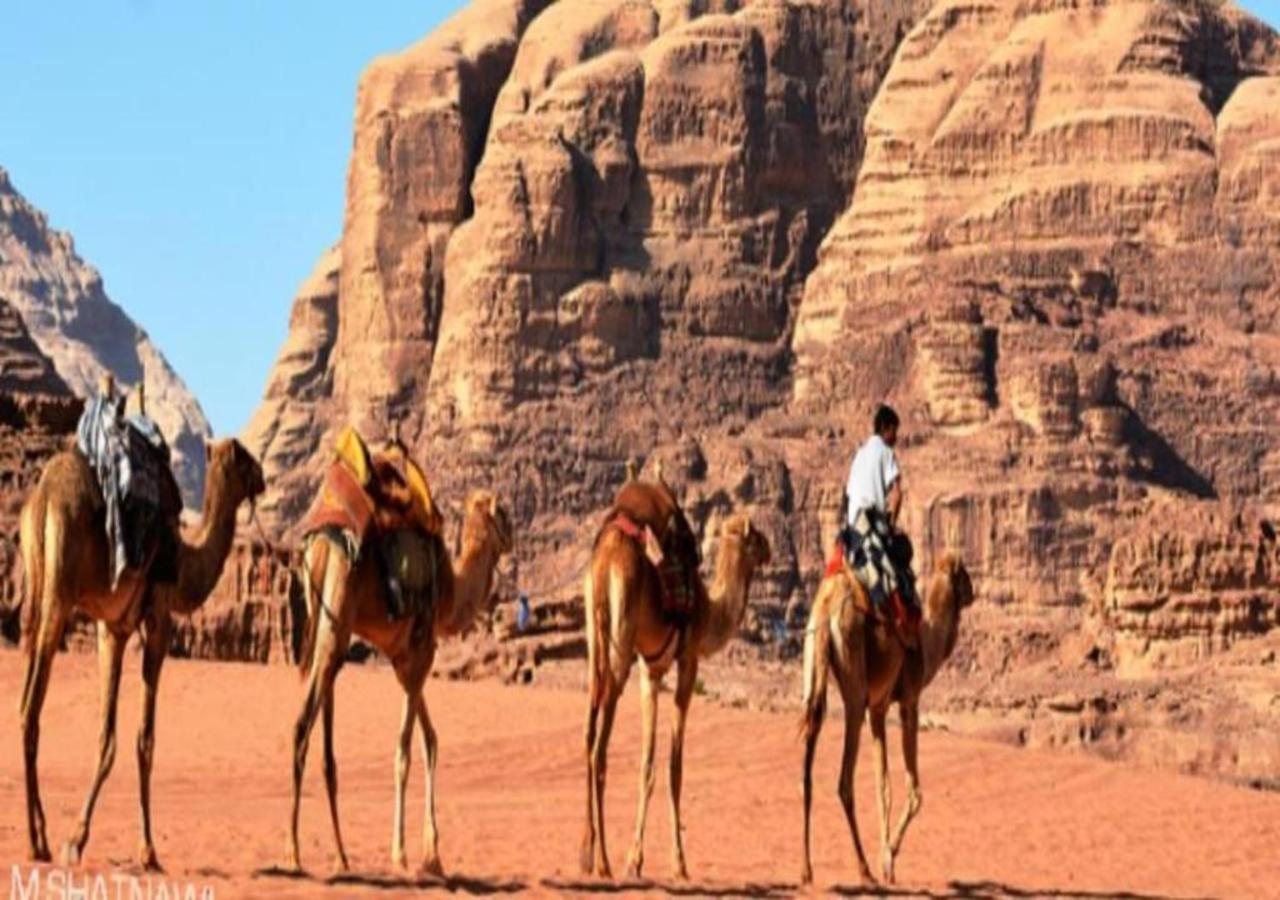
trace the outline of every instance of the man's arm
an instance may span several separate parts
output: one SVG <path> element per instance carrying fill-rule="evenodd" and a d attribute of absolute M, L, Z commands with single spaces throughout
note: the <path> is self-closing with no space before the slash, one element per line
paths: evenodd
<path fill-rule="evenodd" d="M 893 481 L 886 496 L 886 501 L 889 523 L 892 528 L 897 526 L 903 498 L 901 486 L 901 478 L 900 476 Z"/>

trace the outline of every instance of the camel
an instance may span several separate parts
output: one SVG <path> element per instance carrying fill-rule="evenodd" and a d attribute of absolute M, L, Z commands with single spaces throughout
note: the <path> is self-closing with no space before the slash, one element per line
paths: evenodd
<path fill-rule="evenodd" d="M 823 579 L 810 612 L 804 650 L 804 712 L 801 725 L 805 740 L 803 779 L 804 839 L 802 881 L 811 884 L 810 817 L 812 793 L 812 768 L 817 740 L 825 717 L 826 687 L 829 675 L 838 683 L 845 711 L 844 753 L 838 792 L 847 819 L 863 881 L 874 882 L 860 840 L 854 806 L 854 771 L 864 710 L 869 718 L 875 750 L 882 874 L 886 882 L 893 883 L 895 861 L 908 825 L 920 810 L 923 799 L 917 765 L 920 696 L 956 646 L 962 610 L 974 601 L 973 584 L 959 557 L 948 552 L 940 560 L 925 595 L 919 646 L 908 652 L 886 624 L 869 616 L 870 601 L 863 587 L 845 567 Z M 891 836 L 889 829 L 891 794 L 887 771 L 886 718 L 890 705 L 899 704 L 908 803 Z"/>
<path fill-rule="evenodd" d="M 152 583 L 147 569 L 124 571 L 114 590 L 111 586 L 108 545 L 100 486 L 86 458 L 76 450 L 62 451 L 49 461 L 21 513 L 20 538 L 25 574 L 25 599 L 30 610 L 26 672 L 20 707 L 23 736 L 30 857 L 33 861 L 50 861 L 44 814 L 39 794 L 37 767 L 40 716 L 55 656 L 72 613 L 77 609 L 96 621 L 101 683 L 102 722 L 96 770 L 74 834 L 63 850 L 67 866 L 79 863 L 89 838 L 90 824 L 98 794 L 112 767 L 116 748 L 116 714 L 123 655 L 130 636 L 140 630 L 143 648 L 143 715 L 137 741 L 142 835 L 138 861 L 147 870 L 159 870 L 151 829 L 150 782 L 155 740 L 155 711 L 160 670 L 168 648 L 171 615 L 192 613 L 208 598 L 219 578 L 235 537 L 237 508 L 246 500 L 251 502 L 265 489 L 260 465 L 238 441 L 231 439 L 206 445 L 207 467 L 202 521 L 193 541 L 178 540 L 177 578 L 173 584 Z"/>
<path fill-rule="evenodd" d="M 605 843 L 604 802 L 608 745 L 616 708 L 635 659 L 640 657 L 640 697 L 643 720 L 642 758 L 636 830 L 627 865 L 630 877 L 640 877 L 643 865 L 643 839 L 648 803 L 654 784 L 654 748 L 658 690 L 663 677 L 674 664 L 677 674 L 669 778 L 673 839 L 673 870 L 680 880 L 688 877 L 681 835 L 680 812 L 683 743 L 687 716 L 696 685 L 699 659 L 720 651 L 736 633 L 743 619 L 753 574 L 770 559 L 770 544 L 743 513 L 722 522 L 715 578 L 709 590 L 702 589 L 689 627 L 681 634 L 662 620 L 658 583 L 637 542 L 614 528 L 606 527 L 599 537 L 584 581 L 589 697 L 585 734 L 587 765 L 587 816 L 580 861 L 583 873 L 612 877 Z"/>
<path fill-rule="evenodd" d="M 396 868 L 406 869 L 404 809 L 414 722 L 420 724 L 426 780 L 423 876 L 442 877 L 434 799 L 437 738 L 422 691 L 441 637 L 465 632 L 480 611 L 487 610 L 492 592 L 494 572 L 500 558 L 514 547 L 509 514 L 494 495 L 487 491 L 474 491 L 465 503 L 459 562 L 455 570 L 444 552 L 436 553 L 437 601 L 428 620 L 416 624 L 413 617 L 390 621 L 385 587 L 374 552 L 359 553 L 354 566 L 341 541 L 328 531 L 317 532 L 306 544 L 303 561 L 303 580 L 311 632 L 299 662 L 308 685 L 294 731 L 292 812 L 287 841 L 287 867 L 301 872 L 297 837 L 300 809 L 300 795 L 310 734 L 318 712 L 323 714 L 325 780 L 336 847 L 336 868 L 344 873 L 350 869 L 340 830 L 337 801 L 337 772 L 333 749 L 334 683 L 353 633 L 370 643 L 388 659 L 406 696 L 396 752 L 396 788 L 391 857 Z"/>
<path fill-rule="evenodd" d="M 893 866 L 907 828 L 924 802 L 916 760 L 920 727 L 920 695 L 950 656 L 960 632 L 960 612 L 974 600 L 973 584 L 960 558 L 948 552 L 939 559 L 925 595 L 918 649 L 906 650 L 885 622 L 869 616 L 870 602 L 867 592 L 846 566 L 824 578 L 810 610 L 804 648 L 804 715 L 800 722 L 805 741 L 803 790 L 804 798 L 804 863 L 800 878 L 807 884 L 814 882 L 810 854 L 809 814 L 813 798 L 813 757 L 827 709 L 827 678 L 835 679 L 845 706 L 845 748 L 838 789 L 864 882 L 875 882 L 859 838 L 854 803 L 854 768 L 858 758 L 858 742 L 864 711 L 869 719 L 876 752 L 876 780 L 881 838 L 881 869 L 885 882 L 893 882 Z M 887 750 L 884 738 L 888 708 L 897 702 L 902 722 L 902 755 L 906 768 L 906 806 L 891 837 Z"/>

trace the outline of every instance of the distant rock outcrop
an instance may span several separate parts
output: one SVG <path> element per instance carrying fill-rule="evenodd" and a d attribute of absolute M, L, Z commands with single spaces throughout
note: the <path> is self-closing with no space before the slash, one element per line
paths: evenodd
<path fill-rule="evenodd" d="M 204 442 L 211 430 L 196 400 L 143 330 L 106 296 L 100 274 L 77 255 L 70 235 L 50 229 L 46 217 L 18 193 L 0 168 L 0 293 L 21 316 L 29 333 L 71 390 L 81 398 L 91 395 L 103 373 L 110 371 L 121 385 L 131 386 L 145 379 L 148 413 L 158 422 L 172 449 L 175 472 L 188 506 L 198 507 L 202 495 L 205 459 Z"/>

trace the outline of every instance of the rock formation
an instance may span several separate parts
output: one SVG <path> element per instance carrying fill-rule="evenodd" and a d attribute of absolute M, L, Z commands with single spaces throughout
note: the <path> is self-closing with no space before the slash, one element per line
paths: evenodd
<path fill-rule="evenodd" d="M 0 293 L 20 315 L 40 350 L 49 357 L 64 382 L 80 397 L 90 396 L 104 372 L 110 371 L 121 385 L 132 385 L 145 380 L 148 411 L 158 422 L 172 449 L 175 471 L 188 506 L 198 507 L 203 490 L 204 442 L 211 432 L 198 403 L 145 333 L 106 295 L 100 274 L 77 255 L 70 235 L 49 228 L 46 216 L 16 192 L 5 171 L 0 168 Z"/>
<path fill-rule="evenodd" d="M 1028 744 L 1085 746 L 1108 755 L 1271 784 L 1280 762 L 1280 549 L 1280 115 L 1280 38 L 1229 4 L 1195 0 L 1098 0 L 1093 3 L 925 0 L 480 0 L 406 52 L 376 60 L 360 81 L 343 233 L 295 299 L 291 331 L 246 439 L 267 466 L 266 524 L 287 546 L 311 497 L 333 432 L 352 421 L 377 440 L 395 418 L 445 501 L 482 482 L 508 496 L 522 536 L 515 582 L 533 594 L 533 625 L 521 635 L 501 609 L 493 629 L 450 651 L 447 672 L 529 678 L 534 666 L 578 653 L 576 590 L 593 531 L 632 458 L 675 485 L 701 534 L 732 508 L 747 506 L 775 547 L 734 655 L 757 662 L 794 654 L 807 603 L 834 537 L 844 473 L 876 403 L 888 398 L 903 411 L 907 517 L 922 571 L 942 549 L 959 549 L 977 580 L 981 602 L 931 704 L 950 726 Z M 182 639 L 195 651 L 257 659 L 286 657 L 291 587 L 275 559 L 271 588 L 252 595 L 229 573 L 221 611 Z"/>

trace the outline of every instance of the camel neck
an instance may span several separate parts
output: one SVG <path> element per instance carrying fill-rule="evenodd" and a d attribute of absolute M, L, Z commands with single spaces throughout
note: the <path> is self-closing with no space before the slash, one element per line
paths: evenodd
<path fill-rule="evenodd" d="M 454 576 L 455 586 L 453 613 L 444 630 L 450 634 L 459 634 L 470 626 L 478 611 L 490 594 L 495 555 L 491 548 L 481 542 L 469 542 L 464 544 Z"/>
<path fill-rule="evenodd" d="M 716 573 L 709 594 L 709 607 L 706 626 L 699 645 L 700 654 L 704 656 L 714 654 L 723 648 L 736 634 L 744 616 L 749 588 L 750 574 L 743 558 L 743 550 L 739 543 L 722 541 L 717 561 Z"/>
<path fill-rule="evenodd" d="M 182 541 L 179 548 L 179 569 L 178 586 L 179 602 L 187 609 L 197 608 L 209 597 L 218 581 L 235 537 L 238 502 L 225 487 L 223 479 L 211 476 L 207 484 L 202 520 L 193 542 Z"/>
<path fill-rule="evenodd" d="M 921 646 L 924 664 L 924 683 L 929 684 L 953 651 L 958 633 L 959 614 L 949 582 L 944 576 L 937 576 L 931 587 L 925 604 L 921 634 Z"/>

